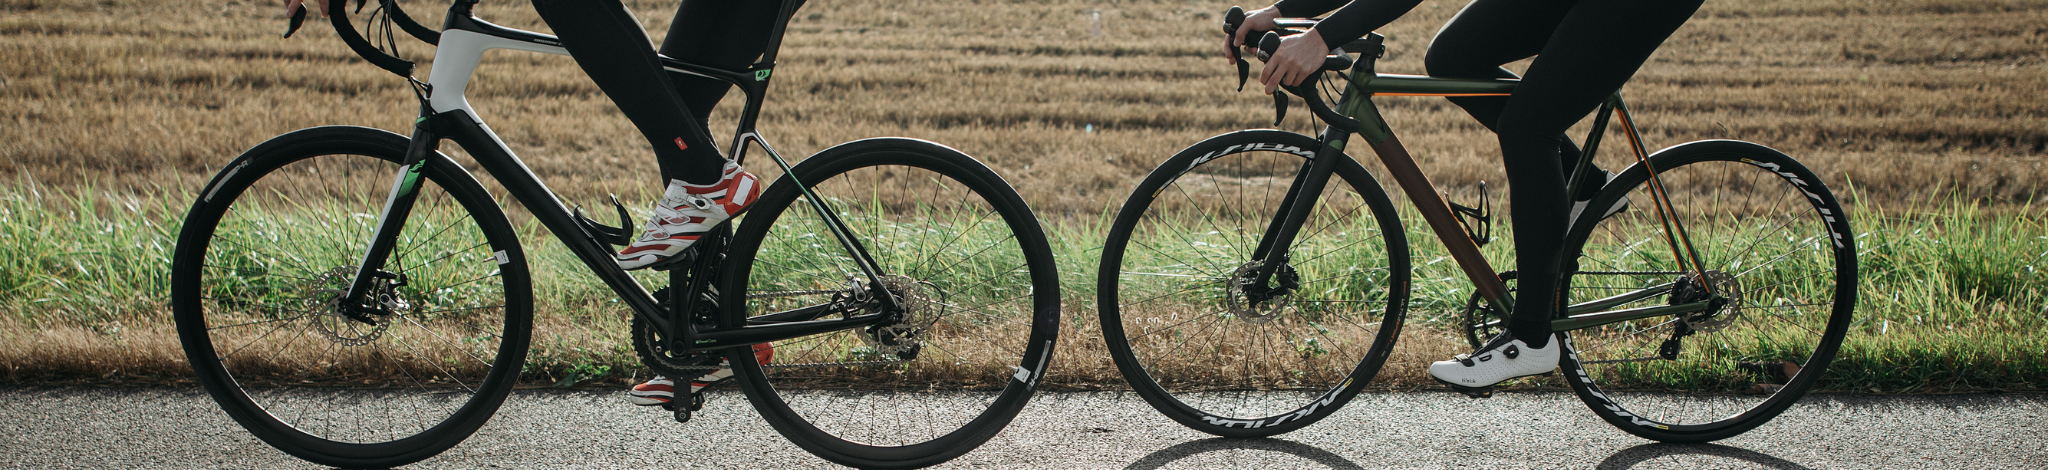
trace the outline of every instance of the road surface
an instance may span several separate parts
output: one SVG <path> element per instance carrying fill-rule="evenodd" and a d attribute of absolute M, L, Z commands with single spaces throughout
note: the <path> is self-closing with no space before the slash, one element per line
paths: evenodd
<path fill-rule="evenodd" d="M 1824 469 L 2048 468 L 2048 396 L 2028 394 L 1898 397 L 1813 395 L 1761 429 L 1712 445 L 1659 445 L 1614 430 L 1567 392 L 1503 393 L 1489 400 L 1470 400 L 1448 392 L 1367 393 L 1325 421 L 1275 439 L 1220 439 L 1188 430 L 1158 415 L 1134 395 L 1123 393 L 1042 393 L 1010 427 L 988 444 L 939 468 L 1009 469 L 1020 468 L 1174 469 L 1183 468 L 1597 468 L 1601 469 L 1704 468 Z M 407 468 L 520 468 L 553 469 L 673 468 L 831 468 L 829 464 L 789 444 L 768 428 L 736 391 L 717 392 L 693 422 L 680 426 L 663 411 L 627 406 L 616 391 L 517 391 L 493 420 L 460 447 Z M 197 388 L 0 388 L 0 468 L 104 469 L 317 468 L 264 445 L 236 425 Z M 1541 433 L 1523 434 L 1496 427 L 1510 421 L 1525 421 Z"/>

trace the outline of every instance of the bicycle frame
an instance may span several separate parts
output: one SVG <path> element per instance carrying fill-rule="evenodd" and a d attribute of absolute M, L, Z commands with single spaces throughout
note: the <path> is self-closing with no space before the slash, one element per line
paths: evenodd
<path fill-rule="evenodd" d="M 394 182 L 372 240 L 342 305 L 360 305 L 380 274 L 420 188 L 420 174 L 444 138 L 465 149 L 606 285 L 616 292 L 640 319 L 648 321 L 674 351 L 706 351 L 780 340 L 877 324 L 899 309 L 892 296 L 877 296 L 885 306 L 878 312 L 832 320 L 815 319 L 833 311 L 827 304 L 759 316 L 781 322 L 702 329 L 676 312 L 689 312 L 698 295 L 682 295 L 683 303 L 666 309 L 634 278 L 618 266 L 602 235 L 591 232 L 598 228 L 567 207 L 477 115 L 464 94 L 485 50 L 504 49 L 562 55 L 569 54 L 554 36 L 493 25 L 473 17 L 471 7 L 477 0 L 457 0 L 450 8 L 437 41 L 437 51 L 428 82 L 412 80 L 421 102 L 404 168 Z M 730 71 L 661 57 L 668 72 L 708 77 L 731 83 L 748 97 L 728 154 L 739 162 L 750 146 L 760 146 L 788 175 L 791 165 L 762 138 L 755 128 L 783 33 L 795 6 L 786 0 L 763 59 L 744 70 Z M 805 188 L 803 192 L 868 278 L 869 288 L 880 289 L 880 269 L 862 245 L 848 234 L 842 221 Z M 350 317 L 369 324 L 370 318 L 350 310 Z M 499 252 L 499 264 L 510 262 Z"/>
<path fill-rule="evenodd" d="M 1513 301 L 1503 280 L 1458 221 L 1448 202 L 1440 195 L 1393 132 L 1370 97 L 1379 96 L 1457 97 L 1462 96 L 1509 96 L 1519 80 L 1456 79 L 1374 72 L 1375 54 L 1368 52 L 1353 64 L 1332 117 L 1316 112 L 1330 122 L 1319 136 L 1324 145 L 1298 173 L 1253 258 L 1282 260 L 1263 266 L 1254 285 L 1266 286 L 1274 269 L 1288 258 L 1286 251 L 1333 172 L 1336 158 L 1345 158 L 1343 151 L 1353 131 L 1365 140 L 1478 291 L 1497 313 L 1511 312 Z M 1649 170 L 1654 206 L 1681 272 L 1699 273 L 1698 257 L 1681 222 L 1671 215 L 1671 207 L 1625 104 L 1617 92 L 1600 105 L 1581 156 L 1568 178 L 1568 194 L 1576 194 L 1583 184 L 1611 117 L 1618 117 L 1638 164 Z M 1563 317 L 1552 321 L 1553 331 L 1569 331 L 1624 321 L 1705 311 L 1716 307 L 1709 299 L 1673 305 L 1606 311 L 1614 306 L 1670 293 L 1678 283 L 1668 283 L 1606 298 L 1567 305 Z M 1321 105 L 1319 99 L 1306 96 L 1312 109 Z M 1368 46 L 1377 46 L 1378 41 L 1368 38 Z"/>

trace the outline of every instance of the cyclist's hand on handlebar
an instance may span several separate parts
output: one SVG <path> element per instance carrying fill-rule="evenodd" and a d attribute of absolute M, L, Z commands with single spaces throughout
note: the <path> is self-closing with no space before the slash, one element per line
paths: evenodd
<path fill-rule="evenodd" d="M 1318 72 L 1330 50 L 1318 33 L 1312 29 L 1307 33 L 1282 38 L 1281 46 L 1266 60 L 1259 79 L 1265 87 L 1265 93 L 1271 96 L 1279 85 L 1296 86 L 1301 84 L 1305 79 Z"/>
<path fill-rule="evenodd" d="M 1226 58 L 1233 62 L 1239 59 L 1241 53 L 1250 53 L 1257 45 L 1246 43 L 1247 32 L 1255 31 L 1262 32 L 1278 29 L 1275 20 L 1281 16 L 1277 8 L 1269 6 L 1265 8 L 1249 12 L 1244 21 L 1235 32 L 1230 44 L 1226 49 Z M 1258 37 L 1252 37 L 1251 40 L 1256 41 Z"/>
<path fill-rule="evenodd" d="M 285 0 L 285 16 L 289 17 L 293 16 L 297 9 L 302 7 L 306 0 Z M 314 17 L 325 17 L 328 10 L 329 0 L 317 0 L 318 8 L 312 12 Z"/>

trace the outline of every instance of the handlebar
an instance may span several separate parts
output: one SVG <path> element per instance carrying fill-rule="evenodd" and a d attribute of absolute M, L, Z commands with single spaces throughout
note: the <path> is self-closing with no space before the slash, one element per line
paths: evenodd
<path fill-rule="evenodd" d="M 1361 68 L 1353 72 L 1369 77 L 1373 74 L 1372 67 L 1375 61 L 1384 51 L 1384 37 L 1376 33 L 1370 33 L 1365 37 L 1347 44 L 1327 57 L 1317 72 Z M 1294 86 L 1280 85 L 1286 92 L 1302 98 L 1313 113 L 1319 118 L 1343 131 L 1356 133 L 1363 125 L 1357 120 L 1331 109 L 1323 100 L 1315 85 L 1323 74 L 1315 73 L 1308 76 L 1301 84 Z M 1277 31 L 1247 31 L 1247 36 L 1262 34 L 1257 47 L 1258 56 L 1262 61 L 1270 58 L 1282 42 L 1282 33 L 1301 34 L 1314 26 L 1316 20 L 1297 19 L 1276 21 Z M 1230 42 L 1247 17 L 1242 7 L 1232 6 L 1225 14 L 1226 47 L 1231 47 Z M 1240 56 L 1237 61 L 1240 76 L 1240 90 L 1249 77 L 1249 64 Z M 1285 96 L 1276 96 L 1276 125 L 1285 111 Z M 1371 52 L 1360 57 L 1364 60 L 1356 60 L 1344 53 L 1350 52 L 1355 45 L 1359 52 Z M 1290 27 L 1305 27 L 1301 30 L 1289 29 Z"/>
<path fill-rule="evenodd" d="M 347 0 L 333 0 L 328 3 L 327 15 L 337 33 L 352 51 L 378 67 L 404 77 L 411 77 L 414 69 L 414 63 L 384 52 L 356 31 L 348 19 Z M 438 45 L 441 33 L 422 25 L 405 13 L 395 0 L 379 0 L 379 9 L 383 10 L 387 21 L 394 23 L 409 35 L 429 44 Z M 308 8 L 302 7 L 295 11 L 288 24 L 288 29 L 284 36 L 289 37 L 303 24 Z M 456 4 L 451 7 L 451 14 L 459 9 L 466 11 L 468 6 L 476 4 L 477 0 L 454 0 Z M 356 0 L 356 11 L 360 11 L 367 0 Z"/>

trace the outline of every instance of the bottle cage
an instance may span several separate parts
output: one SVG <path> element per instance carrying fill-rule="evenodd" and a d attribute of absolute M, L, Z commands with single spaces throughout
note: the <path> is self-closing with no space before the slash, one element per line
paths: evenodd
<path fill-rule="evenodd" d="M 1491 233 L 1491 208 L 1489 191 L 1485 182 L 1479 182 L 1480 191 L 1480 198 L 1479 207 L 1470 207 L 1450 201 L 1446 194 L 1446 201 L 1450 206 L 1457 221 L 1477 246 L 1484 246 L 1492 240 Z"/>

